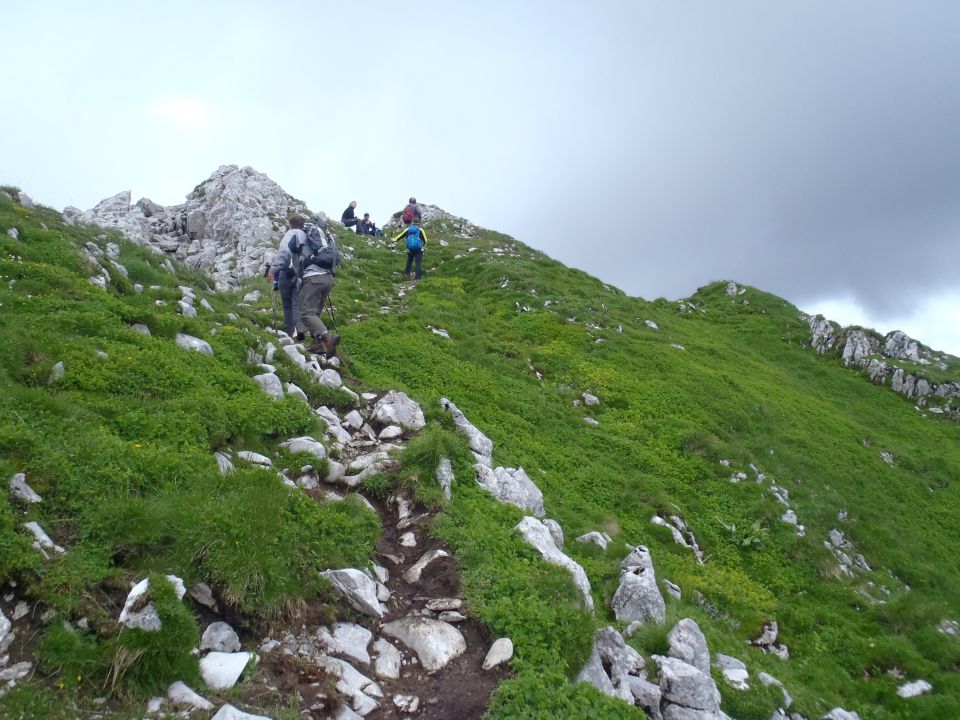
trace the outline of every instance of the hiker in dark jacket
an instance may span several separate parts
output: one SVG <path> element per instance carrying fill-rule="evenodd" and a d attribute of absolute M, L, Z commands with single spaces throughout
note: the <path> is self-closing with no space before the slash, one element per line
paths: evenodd
<path fill-rule="evenodd" d="M 341 217 L 341 222 L 347 227 L 355 227 L 355 232 L 361 234 L 358 217 L 357 219 L 355 215 L 355 209 L 358 205 L 357 201 L 353 200 L 344 211 Z"/>
<path fill-rule="evenodd" d="M 361 221 L 358 226 L 358 232 L 361 234 L 370 236 L 375 235 L 376 226 L 370 219 L 369 213 L 365 213 Z"/>
<path fill-rule="evenodd" d="M 328 359 L 336 355 L 336 348 L 340 341 L 340 336 L 329 332 L 321 319 L 321 313 L 334 284 L 335 267 L 323 267 L 310 261 L 310 248 L 306 232 L 300 230 L 290 238 L 289 242 L 280 251 L 289 253 L 291 264 L 299 280 L 298 296 L 302 323 L 311 334 L 313 341 L 309 348 L 311 352 L 324 354 Z M 318 239 L 322 246 L 326 247 L 332 243 L 316 218 L 313 223 L 320 228 Z M 301 226 L 304 221 L 300 218 Z"/>
<path fill-rule="evenodd" d="M 415 262 L 415 277 L 418 281 L 421 277 L 422 261 L 423 251 L 426 245 L 427 238 L 424 230 L 417 225 L 411 224 L 398 235 L 394 238 L 394 242 L 398 242 L 404 239 L 407 250 L 407 256 L 405 268 L 403 274 L 405 278 L 409 278 L 411 267 Z"/>
<path fill-rule="evenodd" d="M 303 231 L 305 220 L 301 215 L 293 215 L 289 221 L 289 228 L 280 242 L 278 253 L 272 265 L 268 268 L 267 277 L 272 279 L 274 291 L 279 291 L 281 297 L 285 332 L 290 336 L 301 340 L 305 334 L 305 327 L 301 319 L 298 293 L 297 288 L 297 277 L 292 265 L 292 256 L 290 250 L 290 241 L 298 236 L 305 236 Z"/>

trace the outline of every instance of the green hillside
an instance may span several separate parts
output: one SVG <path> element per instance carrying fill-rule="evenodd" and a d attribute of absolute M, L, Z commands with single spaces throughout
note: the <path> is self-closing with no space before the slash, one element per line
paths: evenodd
<path fill-rule="evenodd" d="M 516 646 L 512 675 L 494 695 L 494 718 L 643 718 L 642 712 L 571 681 L 589 655 L 594 628 L 613 622 L 608 607 L 628 545 L 648 545 L 659 577 L 678 584 L 682 600 L 667 599 L 667 624 L 642 629 L 631 641 L 645 657 L 665 651 L 665 634 L 678 618 L 694 617 L 715 652 L 730 654 L 782 680 L 796 701 L 791 709 L 813 719 L 839 705 L 874 719 L 960 717 L 960 640 L 937 630 L 943 620 L 960 620 L 960 493 L 960 423 L 919 413 L 909 401 L 806 347 L 809 331 L 797 307 L 756 289 L 728 297 L 724 282 L 709 285 L 681 303 L 636 299 L 495 232 L 467 230 L 451 219 L 430 223 L 423 281 L 401 286 L 402 254 L 383 239 L 338 235 L 349 254 L 332 295 L 349 373 L 363 388 L 404 390 L 423 405 L 438 438 L 452 433 L 436 401 L 447 396 L 493 441 L 495 465 L 523 467 L 544 493 L 547 513 L 565 529 L 565 551 L 584 566 L 592 584 L 597 617 L 584 614 L 568 572 L 542 562 L 512 529 L 525 513 L 497 502 L 476 486 L 467 461 L 459 460 L 452 500 L 434 529 L 456 552 L 471 612 Z M 258 372 L 247 355 L 271 339 L 270 289 L 260 278 L 249 283 L 263 295 L 253 306 L 212 291 L 208 279 L 190 268 L 163 269 L 163 257 L 98 229 L 67 226 L 55 211 L 24 209 L 0 197 L 0 478 L 24 471 L 44 502 L 26 509 L 0 493 L 0 579 L 50 612 L 35 645 L 40 672 L 0 701 L 10 717 L 74 717 L 102 695 L 134 705 L 175 679 L 196 680 L 197 619 L 175 600 L 158 608 L 177 630 L 160 643 L 115 623 L 130 581 L 152 572 L 209 582 L 249 622 L 271 623 L 316 596 L 334 603 L 316 571 L 361 562 L 371 554 L 379 525 L 358 502 L 322 504 L 278 484 L 276 474 L 250 467 L 222 479 L 212 453 L 221 448 L 265 450 L 293 434 L 322 434 L 318 418 L 297 399 L 271 401 L 249 378 Z M 779 705 L 780 691 L 755 682 L 746 693 L 733 690 L 717 675 L 725 712 L 741 720 L 767 720 Z M 116 242 L 129 279 L 114 271 L 106 290 L 94 286 L 80 250 L 85 242 L 103 249 Z M 300 370 L 278 357 L 278 374 L 307 390 L 313 405 L 350 406 L 346 394 L 309 384 Z M 703 564 L 650 519 L 681 516 L 705 555 Z M 825 542 L 835 528 L 870 565 L 845 574 Z M 36 519 L 67 553 L 44 561 L 20 526 Z M 774 619 L 791 657 L 785 661 L 746 644 Z M 215 309 L 192 319 L 177 314 L 178 286 L 190 286 Z M 403 477 L 429 502 L 438 502 L 428 467 L 414 477 L 412 456 Z M 209 341 L 215 356 L 183 351 L 172 339 L 180 331 Z M 903 681 L 929 680 L 934 692 L 911 700 L 896 696 Z M 784 489 L 805 534 L 786 521 L 771 486 Z M 572 539 L 593 529 L 614 537 L 608 551 Z M 600 398 L 592 408 L 581 402 L 584 391 Z M 89 630 L 64 629 L 84 616 Z M 130 329 L 135 322 L 149 326 L 149 337 Z M 141 659 L 121 668 L 131 651 Z M 66 372 L 50 380 L 58 361 Z"/>

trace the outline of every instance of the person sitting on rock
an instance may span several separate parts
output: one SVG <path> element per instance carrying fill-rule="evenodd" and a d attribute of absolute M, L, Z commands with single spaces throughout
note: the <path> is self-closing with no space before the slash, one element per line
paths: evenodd
<path fill-rule="evenodd" d="M 352 200 L 342 214 L 341 219 L 342 224 L 349 228 L 354 226 L 356 234 L 362 234 L 360 229 L 359 220 L 355 215 L 355 209 L 358 205 L 357 201 Z"/>
<path fill-rule="evenodd" d="M 375 234 L 376 226 L 370 219 L 370 213 L 365 213 L 358 226 L 358 230 L 359 234 L 371 236 Z"/>

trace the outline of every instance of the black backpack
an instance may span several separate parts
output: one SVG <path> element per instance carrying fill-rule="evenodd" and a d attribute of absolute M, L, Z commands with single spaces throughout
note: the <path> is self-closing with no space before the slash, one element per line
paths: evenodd
<path fill-rule="evenodd" d="M 332 274 L 340 263 L 340 255 L 334 239 L 326 236 L 319 226 L 311 224 L 305 228 L 306 242 L 294 254 L 295 258 L 299 253 L 298 274 L 301 278 L 308 267 L 315 266 L 328 271 Z"/>

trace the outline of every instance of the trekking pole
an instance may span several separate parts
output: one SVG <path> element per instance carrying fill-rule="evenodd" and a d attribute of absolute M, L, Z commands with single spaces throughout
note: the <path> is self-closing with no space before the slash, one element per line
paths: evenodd
<path fill-rule="evenodd" d="M 342 337 L 339 332 L 338 326 L 335 319 L 332 303 L 328 300 L 326 304 L 328 312 L 334 332 L 340 337 L 340 344 L 342 347 L 344 352 L 346 352 L 346 348 Z"/>
<path fill-rule="evenodd" d="M 276 296 L 276 290 L 272 288 L 271 298 L 272 296 L 272 302 L 274 325 L 275 332 L 277 328 L 277 319 Z"/>

